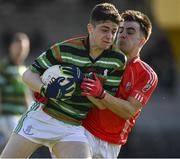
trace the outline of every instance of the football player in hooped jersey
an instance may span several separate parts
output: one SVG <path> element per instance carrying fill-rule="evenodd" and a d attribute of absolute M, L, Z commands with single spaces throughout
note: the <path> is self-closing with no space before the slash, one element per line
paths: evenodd
<path fill-rule="evenodd" d="M 58 43 L 39 56 L 24 74 L 23 77 L 24 82 L 34 91 L 39 93 L 44 97 L 48 98 L 48 100 L 36 100 L 25 114 L 23 115 L 2 154 L 1 158 L 28 158 L 34 150 L 43 145 L 48 146 L 54 155 L 59 158 L 91 158 L 91 153 L 89 147 L 88 141 L 84 133 L 85 129 L 81 125 L 83 120 L 90 109 L 94 104 L 85 97 L 81 95 L 81 88 L 77 89 L 70 99 L 69 93 L 75 88 L 71 87 L 74 80 L 78 83 L 81 83 L 83 75 L 79 74 L 78 67 L 81 71 L 87 77 L 91 76 L 95 79 L 102 79 L 103 85 L 111 95 L 115 95 L 120 83 L 122 75 L 125 69 L 126 59 L 125 55 L 120 53 L 120 50 L 113 45 L 121 19 L 118 11 L 115 6 L 109 3 L 102 3 L 95 6 L 92 10 L 89 23 L 87 26 L 89 37 L 82 37 L 68 40 Z M 73 77 L 68 83 L 62 86 L 59 78 L 58 78 L 47 85 L 42 83 L 40 76 L 50 67 L 58 64 L 62 64 L 62 69 L 64 74 L 72 75 Z M 101 89 L 96 91 L 96 98 L 102 99 L 105 95 L 103 89 Z M 97 74 L 92 75 L 93 71 Z M 72 68 L 72 64 L 76 66 Z M 60 89 L 62 93 L 58 93 Z"/>
<path fill-rule="evenodd" d="M 113 158 L 117 157 L 121 147 L 121 145 L 125 144 L 127 140 L 132 127 L 135 125 L 135 121 L 141 113 L 141 109 L 145 106 L 156 87 L 158 80 L 156 73 L 152 69 L 151 67 L 140 59 L 140 51 L 144 45 L 147 41 L 151 33 L 152 26 L 150 21 L 148 17 L 139 11 L 127 10 L 122 15 L 123 20 L 120 24 L 119 30 L 117 38 L 117 44 L 119 47 L 127 56 L 128 63 L 123 76 L 119 89 L 116 94 L 116 96 L 113 96 L 107 93 L 97 78 L 95 80 L 86 78 L 83 81 L 81 85 L 84 91 L 82 94 L 88 97 L 99 109 L 95 107 L 89 112 L 87 118 L 84 120 L 83 125 L 87 130 L 86 133 L 93 151 L 93 155 L 97 157 Z M 102 90 L 104 96 L 100 99 L 96 99 L 96 94 L 97 90 Z"/>

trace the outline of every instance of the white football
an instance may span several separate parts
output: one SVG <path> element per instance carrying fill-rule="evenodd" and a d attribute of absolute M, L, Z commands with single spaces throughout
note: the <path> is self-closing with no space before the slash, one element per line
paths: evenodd
<path fill-rule="evenodd" d="M 63 74 L 61 70 L 61 65 L 55 65 L 50 67 L 43 73 L 43 74 L 41 78 L 42 78 L 42 82 L 45 84 L 48 84 L 55 80 L 56 78 L 60 77 L 64 77 L 64 79 L 62 83 L 60 84 L 64 85 L 68 83 L 67 77 L 69 76 Z"/>
<path fill-rule="evenodd" d="M 42 75 L 41 77 L 42 81 L 44 84 L 48 84 L 52 82 L 59 77 L 62 77 L 63 79 L 60 84 L 61 86 L 65 85 L 70 81 L 66 78 L 71 77 L 72 79 L 72 76 L 65 74 L 62 72 L 61 67 L 63 67 L 63 64 L 62 66 L 60 65 L 56 65 L 49 67 Z M 70 86 L 70 88 L 72 87 L 76 87 L 76 83 L 74 82 L 72 86 Z M 73 91 L 68 94 L 71 95 L 73 94 L 75 89 L 73 89 Z"/>

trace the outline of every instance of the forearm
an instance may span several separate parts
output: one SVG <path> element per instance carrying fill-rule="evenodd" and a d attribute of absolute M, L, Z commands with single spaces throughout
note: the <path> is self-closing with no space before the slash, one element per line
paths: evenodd
<path fill-rule="evenodd" d="M 113 112 L 117 115 L 125 119 L 129 119 L 130 118 L 136 113 L 136 109 L 133 107 L 132 103 L 126 100 L 121 99 L 113 96 L 108 93 L 106 93 L 105 97 L 101 100 L 100 101 L 103 105 L 105 107 Z"/>
<path fill-rule="evenodd" d="M 40 90 L 43 84 L 40 78 L 39 74 L 35 73 L 34 73 L 30 70 L 29 69 L 25 71 L 22 77 L 22 78 L 24 82 L 24 83 L 28 85 L 30 89 L 36 92 L 39 92 L 40 94 Z"/>
<path fill-rule="evenodd" d="M 128 100 L 124 100 L 113 96 L 106 92 L 104 90 L 100 81 L 96 76 L 96 74 L 93 74 L 93 79 L 84 78 L 82 84 L 81 83 L 81 87 L 83 90 L 82 95 L 87 96 L 92 96 L 90 97 L 92 98 L 88 97 L 97 107 L 105 109 L 106 108 L 110 110 L 119 116 L 125 119 L 128 119 L 135 115 L 135 114 L 142 106 L 142 104 L 134 98 L 133 97 L 129 97 Z"/>
<path fill-rule="evenodd" d="M 87 96 L 87 97 L 94 105 L 100 109 L 106 109 L 106 108 L 103 103 L 102 103 L 100 99 L 95 98 L 91 96 Z"/>

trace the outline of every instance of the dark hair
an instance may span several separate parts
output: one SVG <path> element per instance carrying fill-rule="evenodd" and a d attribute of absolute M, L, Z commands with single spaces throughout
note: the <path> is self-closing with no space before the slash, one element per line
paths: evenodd
<path fill-rule="evenodd" d="M 152 31 L 152 25 L 148 17 L 144 14 L 139 11 L 132 10 L 129 10 L 125 11 L 125 12 L 121 14 L 122 19 L 125 21 L 133 21 L 139 23 L 141 31 L 144 35 L 146 39 L 148 39 Z"/>
<path fill-rule="evenodd" d="M 100 21 L 104 21 L 109 20 L 119 25 L 121 20 L 121 19 L 120 15 L 118 11 L 114 5 L 110 3 L 99 3 L 101 4 L 97 4 L 92 10 L 90 16 L 90 23 L 95 24 Z"/>

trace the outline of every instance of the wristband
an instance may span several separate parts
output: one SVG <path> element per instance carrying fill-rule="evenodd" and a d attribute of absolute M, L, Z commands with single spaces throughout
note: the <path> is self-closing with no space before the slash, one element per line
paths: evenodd
<path fill-rule="evenodd" d="M 103 99 L 104 99 L 105 95 L 106 95 L 106 91 L 104 89 L 99 97 L 96 98 Z"/>

